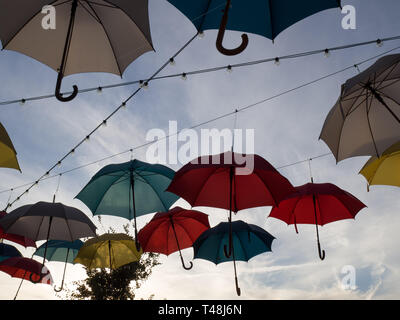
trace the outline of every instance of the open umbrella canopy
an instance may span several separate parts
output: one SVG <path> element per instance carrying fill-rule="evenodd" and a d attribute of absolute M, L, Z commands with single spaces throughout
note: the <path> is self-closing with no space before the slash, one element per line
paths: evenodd
<path fill-rule="evenodd" d="M 200 157 L 182 167 L 176 174 L 167 190 L 180 196 L 187 201 L 194 207 L 199 206 L 213 207 L 230 210 L 234 212 L 255 207 L 276 205 L 288 195 L 292 193 L 294 189 L 290 182 L 283 176 L 267 161 L 259 155 L 243 155 L 230 152 L 226 152 L 218 155 L 213 155 Z M 247 171 L 246 166 L 241 160 L 246 158 L 254 164 L 252 171 Z"/>
<path fill-rule="evenodd" d="M 14 210 L 0 219 L 0 226 L 5 232 L 19 235 L 27 237 L 35 241 L 44 240 L 57 240 L 74 241 L 80 238 L 87 237 L 91 237 L 95 236 L 96 227 L 90 219 L 81 211 L 75 208 L 58 203 L 39 202 L 31 205 L 25 205 Z"/>
<path fill-rule="evenodd" d="M 17 153 L 7 132 L 1 123 L 0 124 L 0 167 L 15 169 L 21 171 L 17 158 Z"/>
<path fill-rule="evenodd" d="M 58 91 L 55 95 L 62 100 L 68 101 L 77 95 L 77 86 L 74 87 L 74 94 L 68 98 L 61 96 L 59 90 L 63 76 L 83 72 L 107 72 L 121 75 L 130 63 L 144 53 L 153 50 L 150 29 L 147 0 L 135 1 L 113 0 L 57 0 L 16 0 L 12 1 L 0 0 L 0 39 L 3 45 L 3 49 L 17 51 L 33 58 L 45 64 L 59 72 Z M 56 10 L 56 24 L 54 29 L 49 30 L 43 27 L 42 23 L 43 17 L 42 8 L 47 5 L 52 5 Z"/>
<path fill-rule="evenodd" d="M 297 233 L 297 224 L 315 224 L 316 226 L 318 248 L 321 261 L 325 256 L 324 250 L 321 251 L 319 239 L 318 225 L 322 226 L 329 223 L 345 219 L 354 219 L 357 213 L 361 210 L 366 207 L 363 203 L 351 194 L 330 183 L 319 184 L 313 183 L 309 183 L 295 188 L 296 192 L 289 196 L 276 207 L 271 210 L 269 217 L 277 218 L 285 222 L 289 225 L 294 223 Z"/>
<path fill-rule="evenodd" d="M 198 31 L 213 29 L 220 29 L 218 45 L 222 45 L 222 41 L 225 29 L 247 32 L 257 34 L 273 40 L 283 31 L 297 22 L 320 11 L 341 6 L 340 0 L 309 0 L 305 2 L 296 0 L 251 0 L 247 1 L 237 0 L 199 0 L 195 1 L 179 0 L 167 0 L 172 4 L 191 20 Z M 231 49 L 219 50 L 223 53 L 229 55 L 238 54 L 246 48 L 248 41 L 248 37 L 244 34 L 242 37 L 241 51 L 237 52 Z"/>
<path fill-rule="evenodd" d="M 364 177 L 367 181 L 369 186 L 374 185 L 385 185 L 396 186 L 400 187 L 400 141 L 391 147 L 386 150 L 380 157 L 372 156 L 368 161 L 363 167 L 360 172 Z"/>
<path fill-rule="evenodd" d="M 193 244 L 194 252 L 194 258 L 207 260 L 217 264 L 233 260 L 236 291 L 239 297 L 241 293 L 238 283 L 236 264 L 236 260 L 244 261 L 248 261 L 252 258 L 262 253 L 271 251 L 272 242 L 275 238 L 265 230 L 255 225 L 248 224 L 240 220 L 228 223 L 223 222 L 214 227 L 203 232 Z M 225 250 L 228 242 L 232 242 L 232 254 L 229 256 L 226 255 Z"/>
<path fill-rule="evenodd" d="M 357 156 L 381 156 L 384 151 L 400 140 L 400 54 L 395 54 L 382 57 L 368 69 L 347 81 L 342 85 L 341 94 L 336 104 L 330 111 L 323 126 L 320 137 L 329 147 L 338 162 L 344 159 Z"/>
<path fill-rule="evenodd" d="M 90 269 L 103 268 L 116 269 L 122 266 L 139 260 L 143 251 L 137 251 L 136 248 L 135 241 L 129 236 L 125 234 L 105 234 L 86 241 L 78 253 L 78 254 L 74 260 L 75 263 L 79 263 Z"/>
<path fill-rule="evenodd" d="M 36 243 L 32 240 L 26 237 L 18 235 L 13 234 L 5 233 L 1 227 L 0 228 L 0 239 L 4 239 L 21 245 L 25 247 L 32 247 L 36 248 Z M 1 213 L 0 211 L 0 219 L 6 215 L 7 213 L 2 211 Z"/>
<path fill-rule="evenodd" d="M 14 247 L 10 245 L 2 243 L 0 243 L 0 261 L 6 260 L 6 259 L 14 257 L 22 257 L 22 254 Z"/>
<path fill-rule="evenodd" d="M 154 252 L 168 255 L 174 252 L 179 251 L 181 259 L 182 265 L 185 269 L 191 269 L 191 267 L 186 267 L 182 258 L 181 250 L 192 246 L 194 241 L 206 230 L 210 228 L 208 219 L 208 215 L 198 211 L 192 210 L 186 210 L 180 207 L 175 207 L 169 211 L 157 213 L 152 219 L 138 234 L 138 240 L 142 247 L 144 252 Z"/>
<path fill-rule="evenodd" d="M 12 277 L 28 280 L 34 281 L 34 283 L 40 283 L 52 285 L 53 284 L 53 280 L 49 271 L 45 268 L 40 263 L 35 260 L 27 258 L 21 257 L 14 257 L 0 262 L 0 270 L 8 274 Z"/>
<path fill-rule="evenodd" d="M 194 258 L 207 260 L 216 264 L 234 260 L 241 261 L 248 261 L 252 258 L 262 253 L 271 251 L 272 242 L 275 238 L 265 230 L 255 225 L 246 223 L 240 220 L 232 222 L 232 229 L 234 256 L 228 257 L 225 256 L 223 248 L 229 242 L 229 223 L 223 222 L 201 234 L 199 238 L 193 243 L 194 253 Z"/>
<path fill-rule="evenodd" d="M 72 242 L 68 241 L 50 240 L 47 243 L 47 248 L 46 259 L 49 261 L 55 261 L 62 262 L 73 263 L 75 258 L 83 244 L 82 240 L 76 240 Z M 44 243 L 35 251 L 34 255 L 44 257 L 45 250 L 46 246 L 46 243 Z"/>

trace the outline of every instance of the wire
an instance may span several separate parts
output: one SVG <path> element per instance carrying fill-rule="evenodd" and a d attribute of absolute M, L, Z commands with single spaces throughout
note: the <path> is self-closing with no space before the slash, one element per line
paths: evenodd
<path fill-rule="evenodd" d="M 155 76 L 145 81 L 143 80 L 137 80 L 107 85 L 103 85 L 95 87 L 85 88 L 78 91 L 80 93 L 84 93 L 127 86 L 138 84 L 144 84 L 148 85 L 150 81 L 158 80 L 181 77 L 184 76 L 186 79 L 188 75 L 195 75 L 202 74 L 224 70 L 228 70 L 230 71 L 234 68 L 238 68 L 257 65 L 260 64 L 304 57 L 329 52 L 343 50 L 356 47 L 385 42 L 400 40 L 400 36 L 395 36 L 386 38 L 355 43 L 347 45 L 310 51 L 271 58 L 249 61 L 246 62 L 209 68 L 160 76 Z M 17 99 L 0 102 L 0 106 L 3 106 L 18 103 L 25 103 L 29 101 L 35 101 L 53 98 L 55 94 L 48 94 L 34 97 Z M 175 55 L 170 58 L 166 64 L 173 62 Z M 73 92 L 69 91 L 62 94 L 67 95 Z"/>
<path fill-rule="evenodd" d="M 356 64 L 349 66 L 337 71 L 287 90 L 275 95 L 251 104 L 238 108 L 233 111 L 194 125 L 188 128 L 182 129 L 175 133 L 166 136 L 157 140 L 148 142 L 132 148 L 128 150 L 120 152 L 78 167 L 62 172 L 63 175 L 89 166 L 115 157 L 129 152 L 131 153 L 135 150 L 145 147 L 177 135 L 185 130 L 194 129 L 219 120 L 249 109 L 266 102 L 295 91 L 323 80 L 348 70 L 359 66 L 396 50 L 400 49 L 400 45 L 385 52 L 362 61 Z M 21 196 L 25 194 L 40 181 L 53 178 L 60 175 L 49 176 L 48 173 L 53 169 L 50 169 L 47 173 L 36 181 L 1 191 L 0 194 L 31 185 L 30 188 L 19 196 L 12 202 L 8 204 L 6 209 L 19 200 Z M 312 159 L 316 159 L 330 155 L 332 153 L 325 153 L 314 157 L 299 161 L 276 168 L 281 169 L 303 163 Z M 57 162 L 61 164 L 61 161 Z"/>

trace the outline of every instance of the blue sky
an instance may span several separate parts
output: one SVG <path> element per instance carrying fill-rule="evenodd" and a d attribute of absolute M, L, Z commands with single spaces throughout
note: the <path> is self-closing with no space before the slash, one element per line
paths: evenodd
<path fill-rule="evenodd" d="M 239 281 L 244 299 L 371 299 L 394 299 L 399 297 L 400 257 L 397 249 L 399 218 L 399 189 L 391 187 L 374 187 L 367 194 L 365 179 L 357 173 L 367 159 L 363 157 L 345 160 L 337 165 L 332 155 L 312 161 L 315 182 L 332 182 L 355 195 L 368 206 L 357 215 L 356 219 L 332 223 L 320 229 L 321 243 L 327 255 L 323 263 L 318 259 L 314 226 L 299 226 L 300 235 L 282 222 L 267 218 L 270 208 L 260 208 L 238 213 L 235 218 L 260 225 L 277 238 L 272 247 L 273 251 L 254 258 L 248 263 L 238 263 Z M 334 52 L 329 58 L 319 55 L 284 61 L 278 66 L 271 63 L 237 69 L 230 73 L 224 71 L 188 77 L 186 81 L 176 78 L 153 81 L 148 90 L 143 90 L 128 104 L 128 108 L 119 112 L 57 170 L 63 171 L 105 157 L 144 143 L 146 134 L 152 128 L 168 129 L 168 120 L 176 120 L 180 130 L 276 94 L 399 46 L 395 40 L 380 47 L 373 45 Z M 133 86 L 81 94 L 71 103 L 61 103 L 53 99 L 5 106 L 1 106 L 1 120 L 14 143 L 23 173 L 0 168 L 0 191 L 35 180 L 99 123 L 138 86 Z M 393 0 L 342 1 L 355 6 L 357 13 L 357 30 L 343 30 L 341 26 L 342 13 L 334 9 L 319 13 L 287 29 L 272 44 L 270 40 L 257 35 L 249 35 L 250 43 L 245 52 L 235 57 L 222 56 L 215 48 L 216 30 L 205 31 L 205 38 L 195 40 L 176 59 L 176 65 L 167 67 L 161 74 L 176 73 L 370 40 L 398 35 L 400 2 Z M 357 74 L 353 69 L 238 114 L 237 128 L 255 129 L 255 151 L 277 167 L 329 152 L 327 146 L 318 139 L 325 117 L 338 98 L 341 83 Z M 162 264 L 154 269 L 154 273 L 137 293 L 144 298 L 154 293 L 156 299 L 236 299 L 232 264 L 215 265 L 196 259 L 193 270 L 186 272 L 181 268 L 178 254 L 161 258 Z M 149 0 L 152 39 L 156 52 L 146 53 L 129 66 L 123 77 L 123 81 L 144 79 L 150 75 L 195 34 L 196 30 L 182 14 L 164 0 Z M 53 70 L 30 58 L 14 52 L 2 51 L 0 55 L 0 101 L 51 93 L 54 89 L 56 74 Z M 57 200 L 78 207 L 91 217 L 90 211 L 80 201 L 72 199 L 101 167 L 112 162 L 128 161 L 131 155 L 127 154 L 63 176 Z M 114 75 L 93 73 L 68 76 L 64 81 L 64 89 L 76 84 L 82 88 L 120 82 L 121 78 Z M 18 205 L 51 200 L 57 185 L 57 179 L 49 179 L 31 191 Z M 57 299 L 50 287 L 25 283 L 20 292 L 20 299 Z M 280 170 L 295 186 L 309 182 L 308 164 L 304 163 Z M 0 299 L 11 299 L 20 281 L 0 273 Z M 357 289 L 352 291 L 341 289 L 342 268 L 347 265 L 355 266 Z M 70 265 L 67 271 L 67 286 L 71 287 L 70 281 L 84 278 L 83 268 Z M 228 216 L 223 210 L 204 209 L 214 226 Z M 49 268 L 57 285 L 61 280 L 63 265 L 59 263 L 48 263 Z M 233 128 L 233 117 L 227 117 L 203 128 Z M 234 47 L 240 40 L 240 33 L 229 31 L 226 35 L 226 46 Z M 104 216 L 103 225 L 119 228 L 126 220 Z M 145 161 L 145 148 L 135 152 L 134 157 Z M 139 218 L 139 228 L 152 218 L 148 215 Z M 0 203 L 5 206 L 9 193 L 0 193 Z M 183 251 L 186 260 L 192 259 L 193 249 Z M 18 247 L 27 257 L 33 252 Z M 360 68 L 365 69 L 372 61 Z M 176 170 L 181 166 L 170 166 Z"/>

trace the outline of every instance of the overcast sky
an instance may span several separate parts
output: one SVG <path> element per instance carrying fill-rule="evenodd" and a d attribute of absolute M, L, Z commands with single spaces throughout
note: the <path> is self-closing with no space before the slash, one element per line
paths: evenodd
<path fill-rule="evenodd" d="M 338 221 L 320 228 L 321 245 L 326 252 L 326 260 L 319 260 L 315 238 L 315 226 L 298 225 L 299 234 L 280 220 L 267 219 L 270 208 L 261 208 L 240 212 L 234 218 L 259 225 L 276 237 L 270 252 L 237 264 L 243 299 L 394 299 L 400 296 L 400 256 L 398 248 L 400 217 L 398 210 L 400 204 L 398 188 L 378 186 L 367 192 L 365 179 L 357 173 L 368 158 L 362 157 L 344 160 L 337 165 L 333 155 L 311 161 L 315 182 L 331 182 L 352 193 L 367 205 L 353 220 Z M 398 40 L 380 46 L 372 45 L 334 52 L 327 59 L 323 54 L 280 62 L 279 67 L 271 63 L 235 69 L 231 74 L 225 71 L 191 76 L 185 81 L 175 78 L 151 82 L 148 90 L 143 90 L 122 110 L 118 113 L 57 170 L 64 171 L 143 144 L 148 131 L 153 128 L 168 129 L 168 121 L 175 120 L 181 130 L 274 95 L 377 55 L 400 45 Z M 0 169 L 0 191 L 34 181 L 85 136 L 138 87 L 133 86 L 81 94 L 70 103 L 61 103 L 54 99 L 2 106 L 0 120 L 8 132 L 18 153 L 22 174 L 14 170 Z M 215 48 L 216 30 L 206 31 L 204 39 L 197 38 L 176 59 L 176 65 L 167 67 L 162 74 L 178 73 L 353 43 L 398 35 L 400 28 L 400 2 L 395 0 L 344 0 L 356 8 L 357 30 L 344 30 L 341 26 L 342 15 L 339 9 L 324 11 L 296 24 L 279 35 L 274 44 L 266 38 L 251 34 L 249 46 L 242 54 L 232 57 L 221 55 Z M 237 128 L 255 130 L 255 151 L 276 167 L 282 166 L 329 152 L 328 146 L 318 139 L 325 117 L 338 98 L 341 84 L 358 72 L 352 69 L 237 114 Z M 182 270 L 179 254 L 161 258 L 162 265 L 156 267 L 153 274 L 137 293 L 139 297 L 146 298 L 154 293 L 156 299 L 236 299 L 232 262 L 219 265 L 195 259 L 193 270 Z M 165 0 L 149 0 L 151 31 L 155 52 L 146 53 L 131 64 L 124 75 L 122 80 L 139 80 L 149 76 L 195 34 L 196 30 L 187 18 Z M 56 78 L 55 71 L 23 54 L 3 50 L 0 54 L 0 101 L 24 98 L 53 92 Z M 91 212 L 83 203 L 73 199 L 95 173 L 106 164 L 129 161 L 130 153 L 72 172 L 62 177 L 57 200 L 80 209 L 91 217 Z M 82 88 L 117 83 L 122 79 L 114 75 L 93 73 L 68 76 L 63 83 L 65 89 L 77 84 Z M 43 201 L 51 201 L 58 179 L 48 179 L 24 197 L 17 206 Z M 19 295 L 19 299 L 57 299 L 51 286 L 31 284 L 25 281 Z M 279 170 L 295 185 L 307 183 L 310 178 L 307 162 Z M 0 299 L 12 299 L 20 281 L 0 272 Z M 356 290 L 344 290 L 341 285 L 343 267 L 349 265 L 356 269 Z M 71 281 L 85 278 L 83 267 L 68 265 L 66 287 L 72 288 Z M 119 230 L 127 220 L 104 216 L 102 227 L 94 217 L 100 233 L 111 226 Z M 226 211 L 200 208 L 210 216 L 211 226 L 227 219 Z M 228 117 L 201 127 L 222 129 L 234 127 L 234 117 Z M 61 282 L 63 263 L 51 262 L 47 264 L 57 285 Z M 227 31 L 226 47 L 233 47 L 240 42 L 240 32 Z M 146 161 L 146 147 L 134 152 L 134 157 Z M 0 206 L 5 206 L 11 193 L 4 192 L 0 194 Z M 182 251 L 186 260 L 193 259 L 193 248 Z M 147 223 L 153 215 L 138 218 L 139 228 Z M 17 246 L 25 256 L 31 256 L 32 250 Z M 12 199 L 24 190 L 19 188 L 11 195 Z M 170 165 L 175 171 L 184 164 Z M 373 61 L 360 67 L 366 69 Z M 180 205 L 189 207 L 185 202 L 179 201 Z"/>

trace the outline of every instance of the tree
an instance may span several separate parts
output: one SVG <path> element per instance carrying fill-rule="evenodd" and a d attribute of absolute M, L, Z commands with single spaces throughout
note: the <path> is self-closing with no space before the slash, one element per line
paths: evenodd
<path fill-rule="evenodd" d="M 135 290 L 139 289 L 144 281 L 146 281 L 151 274 L 154 266 L 159 265 L 158 259 L 159 255 L 152 253 L 146 253 L 141 256 L 140 260 L 131 263 L 114 270 L 100 269 L 90 270 L 86 268 L 87 278 L 84 280 L 74 282 L 76 289 L 67 293 L 67 298 L 81 300 L 133 300 L 135 297 Z M 123 226 L 128 235 L 128 226 Z M 111 227 L 110 229 L 111 233 L 115 232 Z M 135 285 L 131 285 L 133 281 Z"/>

